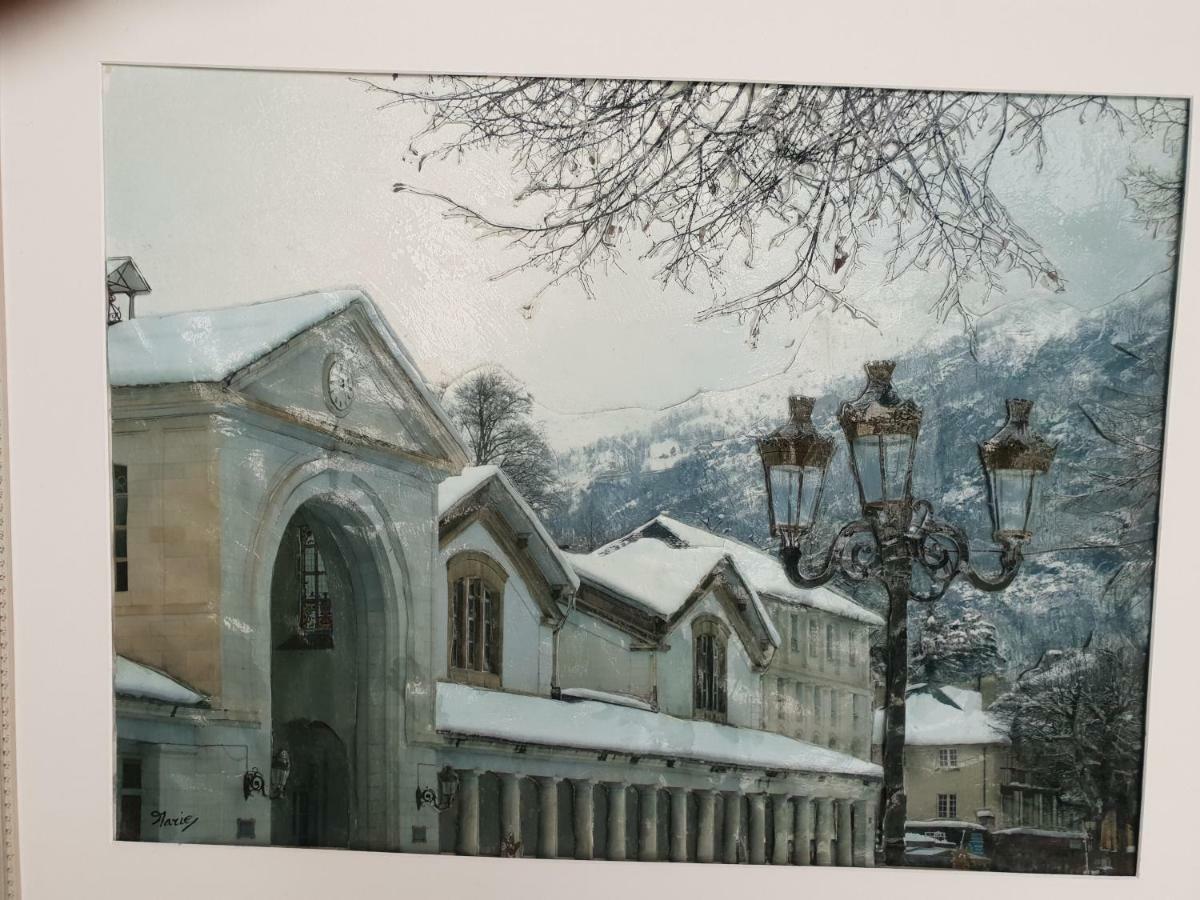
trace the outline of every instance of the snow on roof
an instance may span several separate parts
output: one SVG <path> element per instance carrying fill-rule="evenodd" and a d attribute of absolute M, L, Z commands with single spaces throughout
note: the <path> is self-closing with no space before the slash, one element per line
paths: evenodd
<path fill-rule="evenodd" d="M 446 478 L 438 485 L 438 514 L 439 520 L 443 519 L 457 506 L 472 495 L 488 481 L 500 474 L 499 468 L 493 465 L 479 466 L 464 468 L 459 475 Z"/>
<path fill-rule="evenodd" d="M 108 327 L 110 385 L 116 386 L 221 381 L 320 322 L 340 312 L 362 296 L 357 290 L 314 293 L 240 306 L 134 318 Z"/>
<path fill-rule="evenodd" d="M 930 847 L 935 845 L 945 847 L 954 847 L 955 845 L 951 842 L 938 839 L 932 837 L 924 834 L 913 832 L 906 832 L 904 836 L 904 841 L 906 845 Z"/>
<path fill-rule="evenodd" d="M 933 830 L 948 829 L 957 829 L 979 831 L 987 831 L 986 827 L 977 822 L 971 822 L 962 820 L 944 819 L 935 819 L 919 821 L 909 820 L 905 824 L 906 829 L 928 829 Z"/>
<path fill-rule="evenodd" d="M 567 554 L 561 550 L 538 516 L 508 477 L 496 465 L 486 465 L 464 468 L 459 475 L 446 478 L 438 485 L 438 517 L 439 523 L 470 498 L 477 495 L 490 484 L 497 484 L 538 536 L 547 554 L 553 559 L 572 588 L 577 589 L 579 585 L 578 576 Z"/>
<path fill-rule="evenodd" d="M 940 701 L 930 693 L 912 693 L 907 697 L 905 740 L 906 745 L 962 745 L 1008 743 L 1009 739 L 1003 728 L 996 719 L 982 708 L 982 697 L 978 691 L 946 686 L 939 689 L 962 708 L 957 709 Z M 883 710 L 876 710 L 874 722 L 874 743 L 882 744 Z"/>
<path fill-rule="evenodd" d="M 657 522 L 689 547 L 707 547 L 719 549 L 733 558 L 741 572 L 757 592 L 770 595 L 783 601 L 810 607 L 874 626 L 882 626 L 884 622 L 882 618 L 849 599 L 826 587 L 807 589 L 797 587 L 790 582 L 779 559 L 771 554 L 732 538 L 715 534 L 699 527 L 686 524 L 661 513 L 651 522 Z M 613 552 L 625 538 L 599 549 L 598 553 Z"/>
<path fill-rule="evenodd" d="M 107 329 L 109 382 L 114 387 L 195 382 L 220 382 L 323 321 L 355 305 L 362 310 L 464 460 L 468 455 L 460 434 L 428 386 L 402 343 L 367 293 L 355 288 L 304 293 L 296 296 L 243 305 L 154 316 L 142 316 L 112 325 Z"/>
<path fill-rule="evenodd" d="M 702 581 L 724 560 L 724 553 L 708 548 L 674 549 L 659 541 L 637 541 L 607 555 L 568 553 L 568 559 L 579 574 L 599 585 L 633 600 L 650 611 L 669 618 L 674 615 L 693 594 Z"/>
<path fill-rule="evenodd" d="M 560 691 L 562 698 L 569 700 L 589 700 L 609 703 L 654 712 L 654 707 L 647 702 L 631 695 L 583 688 L 565 688 Z"/>
<path fill-rule="evenodd" d="M 568 553 L 567 557 L 578 573 L 592 582 L 631 600 L 655 614 L 670 618 L 679 611 L 705 578 L 720 564 L 728 564 L 746 587 L 756 614 L 773 646 L 780 646 L 781 638 L 753 584 L 741 570 L 736 560 L 719 548 L 705 547 L 674 548 L 658 540 L 638 540 L 606 550 L 602 548 L 589 554 Z"/>
<path fill-rule="evenodd" d="M 1086 839 L 1086 833 L 1079 831 L 1060 831 L 1023 826 L 1018 826 L 998 830 L 993 833 L 997 835 L 1003 835 L 1026 836 L 1078 840 Z"/>
<path fill-rule="evenodd" d="M 177 705 L 195 705 L 207 701 L 207 697 L 189 686 L 158 670 L 118 655 L 115 662 L 114 675 L 114 689 L 117 694 L 159 701 Z"/>
<path fill-rule="evenodd" d="M 438 732 L 500 740 L 512 743 L 701 761 L 709 764 L 730 765 L 758 769 L 825 773 L 880 778 L 880 766 L 839 752 L 770 732 L 678 718 L 659 713 L 588 700 L 566 703 L 552 699 L 490 690 L 440 681 L 436 689 L 435 719 Z"/>

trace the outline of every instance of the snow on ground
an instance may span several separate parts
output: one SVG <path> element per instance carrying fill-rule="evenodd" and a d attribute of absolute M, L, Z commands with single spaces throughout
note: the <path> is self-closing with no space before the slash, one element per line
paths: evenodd
<path fill-rule="evenodd" d="M 568 703 L 556 700 L 484 689 L 441 681 L 437 686 L 435 709 L 436 730 L 443 733 L 494 739 L 512 743 L 690 760 L 713 764 L 801 772 L 813 772 L 877 778 L 882 775 L 880 766 L 839 752 L 769 732 L 691 720 L 586 699 Z"/>
<path fill-rule="evenodd" d="M 979 692 L 953 687 L 942 687 L 942 691 L 962 708 L 957 709 L 940 701 L 930 693 L 913 693 L 907 697 L 905 740 L 906 745 L 962 745 L 1008 743 L 1008 736 L 996 719 L 982 708 L 982 698 Z M 875 744 L 882 744 L 883 722 L 883 709 L 875 712 L 873 740 Z"/>
<path fill-rule="evenodd" d="M 114 677 L 114 691 L 119 695 L 143 698 L 178 705 L 195 705 L 206 701 L 207 697 L 164 673 L 147 666 L 118 655 L 115 662 Z"/>
<path fill-rule="evenodd" d="M 652 443 L 648 449 L 646 459 L 643 465 L 644 470 L 654 472 L 667 470 L 686 458 L 687 454 L 683 452 L 677 440 L 665 440 Z"/>

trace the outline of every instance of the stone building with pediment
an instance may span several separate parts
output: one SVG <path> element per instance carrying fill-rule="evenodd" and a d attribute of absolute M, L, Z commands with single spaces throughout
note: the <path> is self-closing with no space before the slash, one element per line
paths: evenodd
<path fill-rule="evenodd" d="M 769 680 L 791 632 L 735 555 L 713 546 L 686 550 L 651 540 L 613 555 L 627 561 L 661 548 L 669 555 L 604 576 L 595 561 L 563 552 L 502 471 L 473 466 L 460 437 L 391 328 L 365 293 L 343 289 L 230 308 L 126 320 L 108 329 L 113 434 L 116 829 L 123 839 L 343 847 L 416 852 L 871 865 L 879 768 L 868 760 L 771 723 Z"/>

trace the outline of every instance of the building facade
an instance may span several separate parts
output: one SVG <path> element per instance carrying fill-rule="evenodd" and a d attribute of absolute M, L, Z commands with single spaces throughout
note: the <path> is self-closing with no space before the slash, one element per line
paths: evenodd
<path fill-rule="evenodd" d="M 590 562 L 562 553 L 512 484 L 497 469 L 471 466 L 456 431 L 372 301 L 359 291 L 335 291 L 234 308 L 123 321 L 108 329 L 113 423 L 117 835 L 128 839 L 346 847 L 416 852 L 871 865 L 879 769 L 861 751 L 853 698 L 866 692 L 866 612 L 834 594 L 805 603 L 763 591 L 737 555 L 715 547 L 671 548 L 668 570 L 606 590 L 588 575 Z M 784 704 L 775 691 L 783 677 L 838 690 L 837 710 L 822 731 L 802 729 L 804 695 L 788 686 Z M 835 652 L 789 658 L 784 630 L 793 611 L 811 616 Z"/>
<path fill-rule="evenodd" d="M 982 863 L 994 856 L 998 843 L 1012 846 L 1033 840 L 1043 862 L 1025 859 L 1028 869 L 1009 859 L 1028 854 L 1001 854 L 1000 867 L 1015 871 L 1042 871 L 1036 867 L 1055 855 L 1083 859 L 1083 840 L 1074 811 L 1060 802 L 1058 790 L 1029 783 L 1013 756 L 1009 739 L 1002 726 L 986 709 L 986 698 L 995 691 L 992 684 L 981 690 L 952 686 L 918 686 L 911 691 L 906 706 L 905 778 L 908 815 L 908 849 L 914 863 L 949 864 L 953 849 L 966 849 Z M 882 710 L 875 713 L 874 752 L 881 759 L 883 724 Z M 924 838 L 932 838 L 938 845 L 930 845 Z"/>

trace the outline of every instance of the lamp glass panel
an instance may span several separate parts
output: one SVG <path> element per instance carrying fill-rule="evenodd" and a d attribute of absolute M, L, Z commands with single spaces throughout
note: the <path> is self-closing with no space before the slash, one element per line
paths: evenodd
<path fill-rule="evenodd" d="M 1024 532 L 1029 530 L 1032 504 L 1032 495 L 1036 474 L 1032 471 L 1013 469 L 996 469 L 992 475 L 995 512 L 997 530 L 1003 532 Z"/>
<path fill-rule="evenodd" d="M 803 477 L 801 468 L 793 465 L 775 465 L 770 468 L 771 492 L 774 519 L 776 526 L 793 527 L 797 524 L 799 515 L 801 482 Z"/>
<path fill-rule="evenodd" d="M 884 486 L 884 499 L 892 500 L 903 499 L 907 491 L 913 439 L 911 435 L 883 435 L 881 451 L 884 455 L 884 465 L 885 479 Z"/>
<path fill-rule="evenodd" d="M 854 458 L 864 502 L 869 503 L 877 502 L 883 499 L 883 482 L 880 464 L 880 437 L 875 435 L 857 437 L 853 442 Z"/>
<path fill-rule="evenodd" d="M 810 527 L 814 524 L 817 511 L 817 502 L 825 473 L 823 469 L 815 467 L 806 467 L 801 470 L 801 478 L 799 504 L 799 515 L 798 524 L 803 527 Z"/>

